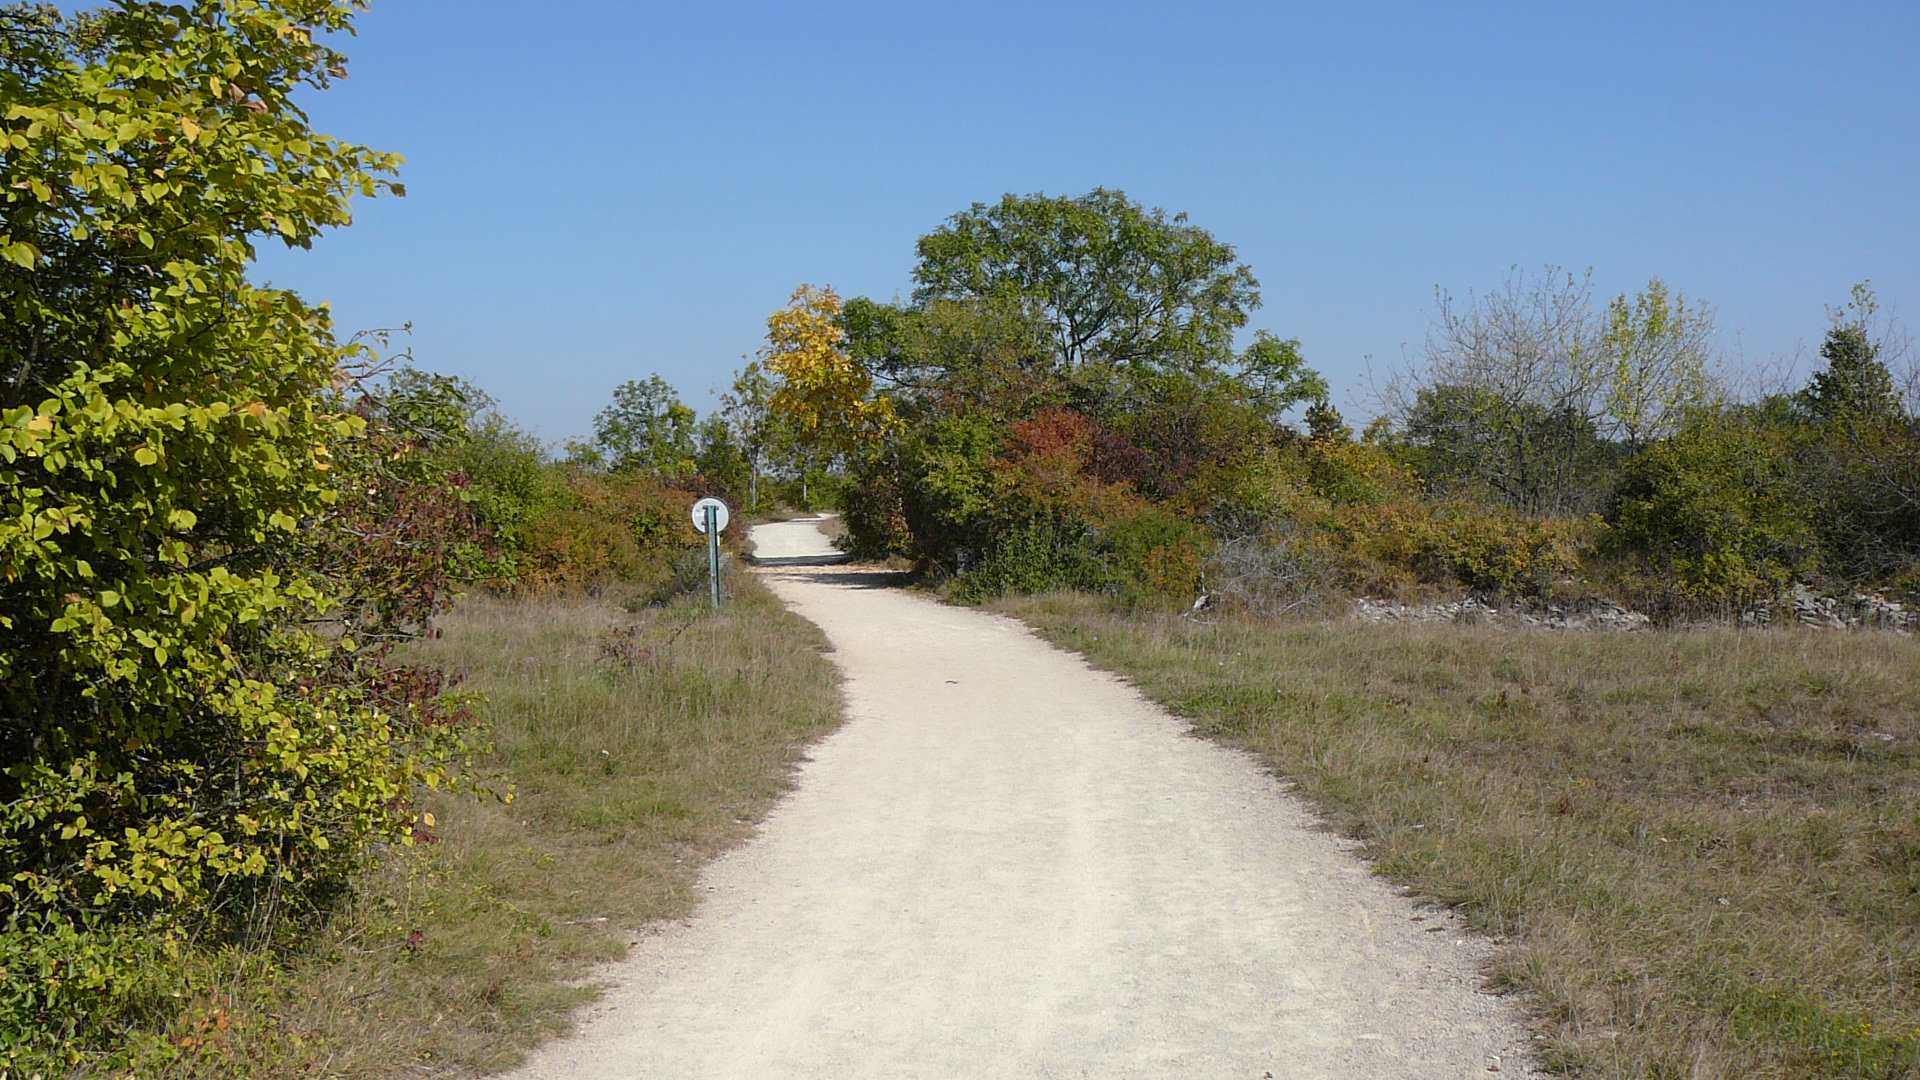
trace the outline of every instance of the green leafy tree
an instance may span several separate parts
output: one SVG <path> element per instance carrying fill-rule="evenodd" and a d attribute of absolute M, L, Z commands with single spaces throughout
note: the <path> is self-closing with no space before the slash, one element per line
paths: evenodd
<path fill-rule="evenodd" d="M 1011 419 L 1065 404 L 1066 384 L 1053 350 L 1049 328 L 1031 316 L 1031 306 L 1014 300 L 932 299 L 917 307 L 878 303 L 862 297 L 847 301 L 841 317 L 850 355 L 871 370 L 906 412 L 933 410 L 982 410 Z"/>
<path fill-rule="evenodd" d="M 1280 339 L 1265 331 L 1257 331 L 1254 342 L 1239 356 L 1239 382 L 1246 387 L 1247 402 L 1271 424 L 1278 425 L 1285 414 L 1301 402 L 1326 402 L 1329 390 L 1326 381 L 1315 371 L 1307 367 L 1297 339 Z"/>
<path fill-rule="evenodd" d="M 1715 326 L 1711 312 L 1670 293 L 1665 283 L 1655 278 L 1631 303 L 1624 294 L 1609 303 L 1601 340 L 1605 355 L 1604 418 L 1613 435 L 1632 449 L 1677 431 L 1685 417 L 1718 401 L 1724 393 L 1712 369 Z"/>
<path fill-rule="evenodd" d="M 1767 595 L 1820 569 L 1820 543 L 1801 476 L 1793 464 L 1800 433 L 1778 405 L 1697 412 L 1681 430 L 1627 463 L 1607 517 L 1614 528 L 1606 535 L 1608 548 L 1637 556 L 1686 595 L 1710 600 L 1735 600 Z"/>
<path fill-rule="evenodd" d="M 1855 285 L 1850 302 L 1832 313 L 1832 323 L 1819 352 L 1825 368 L 1814 373 L 1799 399 L 1806 412 L 1818 423 L 1847 418 L 1871 422 L 1899 419 L 1906 409 L 1883 356 L 1884 343 L 1874 332 L 1874 322 L 1879 306 L 1868 284 Z"/>
<path fill-rule="evenodd" d="M 759 361 L 749 361 L 737 374 L 729 391 L 720 395 L 719 421 L 724 425 L 726 440 L 737 452 L 746 474 L 746 501 L 749 509 L 760 506 L 760 481 L 775 461 L 786 440 L 782 423 L 771 407 L 778 386 Z"/>
<path fill-rule="evenodd" d="M 1609 485 L 1615 449 L 1601 438 L 1592 421 L 1569 406 L 1553 409 L 1531 402 L 1510 400 L 1485 387 L 1444 384 L 1421 389 L 1411 409 L 1404 413 L 1402 455 L 1439 493 L 1500 504 L 1528 514 L 1581 513 L 1600 504 Z"/>
<path fill-rule="evenodd" d="M 996 204 L 975 204 L 920 240 L 911 303 L 850 300 L 839 315 L 847 355 L 872 373 L 894 403 L 904 429 L 858 468 L 847 516 L 854 547 L 863 552 L 909 554 L 928 572 L 984 575 L 982 588 L 1025 588 L 1049 579 L 1062 586 L 1151 581 L 1180 592 L 1196 581 L 1198 550 L 1191 521 L 1237 485 L 1235 474 L 1294 436 L 1282 421 L 1295 406 L 1326 397 L 1327 384 L 1305 364 L 1298 342 L 1262 332 L 1242 351 L 1234 343 L 1260 299 L 1257 282 L 1228 245 L 1179 216 L 1143 207 L 1120 192 L 1100 188 L 1078 198 L 1009 195 Z"/>
<path fill-rule="evenodd" d="M 247 280 L 258 239 L 306 247 L 324 230 L 349 223 L 349 198 L 389 191 L 400 159 L 314 133 L 292 96 L 343 75 L 345 59 L 327 44 L 349 29 L 358 4 L 321 0 L 204 0 L 180 5 L 127 0 L 98 15 L 66 19 L 49 8 L 7 7 L 0 21 L 0 456 L 0 1028 L 32 1041 L 112 1037 L 113 1027 L 82 1028 L 88 1011 L 122 998 L 152 973 L 89 935 L 151 949 L 170 932 L 227 932 L 264 912 L 310 912 L 347 878 L 373 839 L 409 840 L 415 786 L 445 780 L 449 732 L 417 695 L 379 689 L 346 640 L 324 641 L 306 628 L 330 609 L 326 577 L 301 569 L 312 536 L 354 523 L 339 497 L 354 443 L 369 428 L 334 389 L 363 350 L 336 342 L 325 310 Z"/>
<path fill-rule="evenodd" d="M 1303 363 L 1298 343 L 1261 332 L 1244 352 L 1235 352 L 1234 337 L 1260 302 L 1257 282 L 1228 245 L 1179 216 L 1141 206 L 1117 191 L 1098 189 L 1077 198 L 1008 195 L 995 205 L 977 204 L 919 240 L 912 304 L 850 300 L 840 318 L 849 355 L 881 379 L 906 410 L 983 410 L 1010 421 L 1065 406 L 1112 424 L 1163 396 L 1170 380 L 1260 414 L 1273 426 L 1292 406 L 1326 396 L 1325 382 Z"/>
<path fill-rule="evenodd" d="M 582 472 L 603 472 L 607 467 L 607 458 L 602 449 L 593 442 L 569 439 L 564 444 L 564 464 L 570 468 Z"/>
<path fill-rule="evenodd" d="M 1324 443 L 1348 443 L 1353 441 L 1354 433 L 1338 411 L 1330 402 L 1322 398 L 1311 403 L 1305 413 L 1309 434 L 1313 440 Z"/>
<path fill-rule="evenodd" d="M 1515 268 L 1497 289 L 1458 302 L 1443 290 L 1418 368 L 1389 380 L 1384 403 L 1399 425 L 1416 467 L 1435 485 L 1475 497 L 1492 498 L 1524 513 L 1577 513 L 1597 509 L 1606 499 L 1614 465 L 1653 440 L 1675 432 L 1686 416 L 1721 399 L 1721 388 L 1712 371 L 1714 324 L 1711 312 L 1674 295 L 1657 279 L 1634 298 L 1617 297 L 1601 315 L 1594 307 L 1590 275 L 1575 275 L 1550 266 L 1537 275 Z"/>
<path fill-rule="evenodd" d="M 1006 195 L 998 204 L 976 204 L 918 242 L 914 300 L 921 306 L 935 300 L 993 301 L 1022 308 L 1046 329 L 1056 361 L 1065 369 L 1127 365 L 1187 369 L 1231 360 L 1233 337 L 1259 302 L 1258 284 L 1249 268 L 1237 262 L 1233 248 L 1177 215 L 1133 203 L 1123 192 L 1097 188 L 1080 198 Z"/>
<path fill-rule="evenodd" d="M 1463 303 L 1442 289 L 1418 368 L 1391 381 L 1387 388 L 1388 412 L 1400 423 L 1410 462 L 1435 488 L 1465 497 L 1492 501 L 1525 513 L 1577 513 L 1593 508 L 1605 494 L 1605 479 L 1594 475 L 1591 452 L 1598 441 L 1604 367 L 1589 275 L 1578 276 L 1550 266 L 1537 275 L 1513 267 L 1497 289 L 1469 295 Z"/>
<path fill-rule="evenodd" d="M 368 406 L 388 425 L 428 446 L 443 446 L 466 438 L 478 417 L 495 409 L 494 399 L 469 382 L 456 376 L 421 370 L 408 364 L 390 369 L 376 379 L 361 379 Z"/>
<path fill-rule="evenodd" d="M 696 470 L 706 490 L 718 492 L 739 504 L 750 505 L 750 496 L 745 495 L 753 485 L 747 457 L 723 415 L 715 412 L 702 419 L 696 430 Z"/>
<path fill-rule="evenodd" d="M 680 477 L 694 471 L 696 413 L 679 399 L 676 391 L 657 374 L 645 380 L 625 382 L 615 389 L 612 403 L 595 416 L 593 446 L 603 456 L 606 466 L 616 471 L 645 471 L 659 477 Z"/>
<path fill-rule="evenodd" d="M 1904 342 L 1878 319 L 1878 306 L 1867 284 L 1855 286 L 1850 303 L 1836 310 L 1819 354 L 1825 362 L 1794 400 L 1808 428 L 1796 454 L 1804 498 L 1824 542 L 1827 569 L 1846 580 L 1859 581 L 1913 571 L 1920 563 L 1920 420 L 1915 417 L 1915 403 L 1902 396 L 1887 362 Z"/>

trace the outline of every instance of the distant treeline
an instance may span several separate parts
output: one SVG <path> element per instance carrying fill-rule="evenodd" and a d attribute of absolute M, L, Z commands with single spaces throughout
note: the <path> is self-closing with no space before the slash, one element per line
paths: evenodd
<path fill-rule="evenodd" d="M 1425 348 L 1373 391 L 1375 419 L 1356 435 L 1295 341 L 1261 331 L 1236 345 L 1261 297 L 1252 271 L 1206 230 L 1102 189 L 1079 198 L 1013 197 L 969 208 L 920 240 L 911 299 L 886 304 L 804 285 L 769 321 L 768 346 L 703 422 L 657 377 L 620 386 L 587 440 L 546 465 L 550 491 L 650 483 L 669 490 L 723 495 L 748 508 L 829 504 L 844 508 L 857 554 L 901 560 L 962 596 L 1069 588 L 1280 609 L 1338 596 L 1447 590 L 1574 599 L 1600 592 L 1669 613 L 1766 601 L 1794 583 L 1912 597 L 1920 587 L 1920 435 L 1914 354 L 1863 283 L 1827 316 L 1813 370 L 1793 384 L 1740 393 L 1718 349 L 1714 313 L 1654 280 L 1637 293 L 1599 301 L 1585 275 L 1513 269 L 1490 292 L 1438 296 Z M 492 418 L 470 435 L 458 463 L 475 485 L 470 504 L 523 561 L 515 571 L 531 582 L 580 581 L 600 570 L 594 558 L 569 564 L 553 550 L 555 496 L 527 489 L 538 448 Z"/>
<path fill-rule="evenodd" d="M 1798 384 L 1739 394 L 1718 351 L 1713 312 L 1655 282 L 1600 303 L 1584 275 L 1512 270 L 1495 289 L 1459 300 L 1442 291 L 1423 351 L 1375 392 L 1376 419 L 1356 435 L 1294 341 L 1262 331 L 1237 344 L 1260 300 L 1257 280 L 1229 246 L 1188 221 L 1099 189 L 1079 198 L 1013 197 L 969 208 L 919 240 L 910 300 L 882 303 L 804 286 L 769 322 L 767 415 L 839 477 L 855 550 L 868 558 L 896 557 L 963 596 L 1068 588 L 1279 609 L 1345 595 L 1451 590 L 1576 599 L 1600 591 L 1667 612 L 1753 603 L 1800 581 L 1831 590 L 1876 589 L 1911 598 L 1920 587 L 1920 397 L 1912 353 L 1864 284 L 1828 313 L 1814 370 Z"/>

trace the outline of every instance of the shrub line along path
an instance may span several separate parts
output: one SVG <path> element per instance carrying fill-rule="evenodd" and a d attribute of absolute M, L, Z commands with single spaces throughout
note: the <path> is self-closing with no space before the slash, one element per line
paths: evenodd
<path fill-rule="evenodd" d="M 755 1078 L 1428 1078 L 1531 1074 L 1524 1029 L 1512 1004 L 1479 989 L 1486 948 L 1439 911 L 1421 910 L 1385 884 L 1249 758 L 1200 739 L 1120 680 L 1042 642 L 1017 622 L 886 588 L 876 575 L 825 567 L 762 571 L 767 585 L 828 635 L 844 677 L 849 721 L 815 748 L 794 792 L 770 814 L 756 840 L 717 861 L 701 879 L 706 901 L 690 921 L 653 931 L 606 976 L 612 985 L 575 1036 L 545 1046 L 517 1076 L 524 1080 Z"/>

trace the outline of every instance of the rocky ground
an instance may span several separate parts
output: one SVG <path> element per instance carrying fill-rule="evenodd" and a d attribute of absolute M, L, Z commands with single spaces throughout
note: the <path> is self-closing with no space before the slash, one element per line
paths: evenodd
<path fill-rule="evenodd" d="M 1362 620 L 1379 623 L 1437 624 L 1458 622 L 1502 626 L 1591 631 L 1635 631 L 1653 628 L 1651 617 L 1606 599 L 1578 606 L 1536 602 L 1500 606 L 1470 596 L 1464 599 L 1414 604 L 1366 598 L 1355 600 L 1351 615 Z M 1744 626 L 1798 625 L 1826 629 L 1872 629 L 1907 634 L 1920 627 L 1920 613 L 1911 607 L 1875 594 L 1852 593 L 1841 596 L 1826 596 L 1804 585 L 1798 584 L 1773 603 L 1757 605 L 1739 613 L 1735 621 Z"/>

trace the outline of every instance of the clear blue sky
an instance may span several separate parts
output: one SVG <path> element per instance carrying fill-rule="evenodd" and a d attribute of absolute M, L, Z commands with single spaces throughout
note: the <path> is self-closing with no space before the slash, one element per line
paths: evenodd
<path fill-rule="evenodd" d="M 1486 288 L 1512 264 L 1590 267 L 1605 294 L 1633 290 L 1653 276 L 1719 309 L 1725 349 L 1754 363 L 1817 345 L 1827 305 L 1864 278 L 1913 325 L 1920 312 L 1920 3 L 1522 4 L 730 4 L 378 0 L 349 45 L 353 79 L 308 103 L 322 131 L 407 155 L 408 198 L 361 204 L 357 224 L 306 253 L 269 253 L 259 276 L 333 303 L 343 330 L 412 322 L 420 366 L 467 376 L 548 440 L 581 435 L 616 383 L 658 372 L 702 410 L 761 339 L 764 316 L 803 281 L 884 299 L 909 291 L 913 241 L 952 213 L 1007 192 L 1073 194 L 1104 185 L 1190 218 L 1234 245 L 1264 286 L 1253 326 L 1298 338 L 1344 402 L 1360 403 L 1369 353 L 1379 367 L 1422 340 L 1435 286 Z"/>

